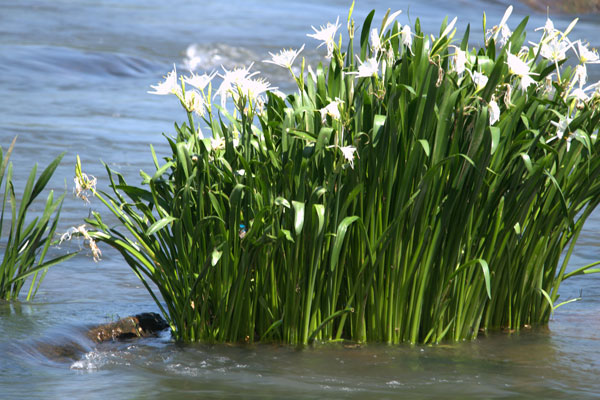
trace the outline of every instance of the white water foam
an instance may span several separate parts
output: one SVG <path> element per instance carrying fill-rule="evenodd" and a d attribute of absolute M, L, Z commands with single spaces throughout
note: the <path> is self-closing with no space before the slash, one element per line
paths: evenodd
<path fill-rule="evenodd" d="M 241 47 L 237 47 L 225 44 L 190 44 L 185 52 L 185 56 L 183 60 L 183 64 L 184 68 L 191 72 L 204 71 L 211 71 L 219 68 L 222 66 L 229 68 L 247 66 L 251 63 L 260 60 L 259 56 L 255 53 L 247 48 Z"/>
<path fill-rule="evenodd" d="M 92 351 L 85 354 L 83 359 L 76 361 L 71 364 L 70 369 L 79 370 L 90 371 L 94 371 L 107 364 L 108 359 L 107 358 L 106 353 L 102 352 Z"/>

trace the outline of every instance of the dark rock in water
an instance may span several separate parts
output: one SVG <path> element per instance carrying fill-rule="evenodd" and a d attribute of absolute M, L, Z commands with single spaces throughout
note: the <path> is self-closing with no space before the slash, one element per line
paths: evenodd
<path fill-rule="evenodd" d="M 154 336 L 159 332 L 169 327 L 165 320 L 159 315 L 155 313 L 143 313 L 121 319 L 115 322 L 99 326 L 88 331 L 87 336 L 95 342 L 102 342 L 110 340 L 122 340 L 143 337 Z"/>
<path fill-rule="evenodd" d="M 577 14 L 600 13 L 600 0 L 574 0 L 570 1 L 558 0 L 520 0 L 535 10 L 545 13 L 548 9 L 551 16 L 558 14 Z"/>

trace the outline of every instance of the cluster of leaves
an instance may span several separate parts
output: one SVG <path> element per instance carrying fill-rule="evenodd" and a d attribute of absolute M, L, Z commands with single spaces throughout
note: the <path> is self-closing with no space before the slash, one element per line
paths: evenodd
<path fill-rule="evenodd" d="M 351 9 L 347 26 L 349 36 L 345 53 L 336 37 L 339 22 L 315 29 L 311 36 L 327 47 L 327 62 L 313 69 L 302 63 L 298 76 L 291 66 L 301 50 L 284 50 L 269 61 L 290 70 L 298 86 L 298 92 L 282 96 L 247 68 L 224 71 L 217 95 L 234 100 L 233 114 L 211 102 L 211 81 L 215 74 L 182 78 L 179 85 L 175 69 L 155 89 L 156 94 L 176 94 L 188 114 L 188 123 L 176 127 L 177 136 L 167 139 L 173 152 L 162 164 L 152 152 L 157 171 L 143 176 L 143 186 L 128 185 L 120 174 L 106 167 L 113 192 L 94 192 L 120 221 L 123 227 L 108 227 L 97 212 L 88 221 L 96 230 L 89 235 L 116 248 L 150 291 L 180 341 L 243 341 L 272 340 L 293 343 L 342 339 L 389 342 L 434 342 L 472 338 L 482 330 L 546 323 L 556 305 L 560 282 L 570 276 L 592 272 L 594 263 L 567 274 L 565 268 L 583 224 L 600 200 L 597 93 L 587 95 L 598 86 L 582 88 L 587 97 L 577 95 L 573 82 L 583 82 L 577 68 L 563 67 L 566 57 L 546 57 L 548 44 L 566 39 L 566 33 L 545 28 L 541 41 L 531 48 L 524 46 L 526 18 L 510 33 L 507 13 L 499 25 L 489 30 L 483 49 L 468 49 L 469 27 L 458 47 L 453 44 L 455 21 L 443 23 L 438 37 L 422 33 L 418 19 L 413 28 L 395 21 L 399 13 L 386 14 L 379 29 L 371 28 L 374 11 L 365 19 L 355 54 L 355 28 Z M 213 136 L 205 139 L 192 113 L 198 114 Z M 160 296 L 151 289 L 150 280 L 159 288 Z M 597 53 L 589 51 L 583 66 Z M 561 252 L 569 247 L 561 266 Z M 198 90 L 186 90 L 186 82 Z"/>
<path fill-rule="evenodd" d="M 0 267 L 0 299 L 7 300 L 13 300 L 17 299 L 26 279 L 31 276 L 31 281 L 26 299 L 30 300 L 35 294 L 49 267 L 73 257 L 76 253 L 67 254 L 45 262 L 45 257 L 54 237 L 58 222 L 64 194 L 55 200 L 52 190 L 48 195 L 42 215 L 28 221 L 28 211 L 32 208 L 32 204 L 43 190 L 60 162 L 64 154 L 59 156 L 44 170 L 36 181 L 37 165 L 32 169 L 19 202 L 16 196 L 12 179 L 13 173 L 12 163 L 8 162 L 16 140 L 16 136 L 3 158 L 3 152 L 0 147 L 0 188 L 4 183 L 4 190 L 0 218 L 0 236 L 3 240 L 4 253 Z M 8 226 L 5 225 L 5 212 L 9 204 L 11 218 Z M 3 236 L 3 231 L 9 227 L 8 237 Z"/>

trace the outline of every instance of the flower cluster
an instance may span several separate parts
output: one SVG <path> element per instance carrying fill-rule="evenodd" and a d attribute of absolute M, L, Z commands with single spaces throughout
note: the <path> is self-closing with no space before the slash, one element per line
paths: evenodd
<path fill-rule="evenodd" d="M 215 73 L 200 75 L 193 74 L 187 77 L 180 77 L 181 83 L 179 83 L 175 64 L 173 70 L 166 75 L 164 81 L 160 82 L 156 85 L 150 85 L 154 90 L 147 93 L 158 95 L 168 95 L 172 94 L 177 96 L 185 109 L 191 113 L 193 112 L 202 117 L 210 105 L 204 93 L 204 89 L 209 85 Z M 185 82 L 197 89 L 185 90 Z"/>
<path fill-rule="evenodd" d="M 271 86 L 269 82 L 263 78 L 257 77 L 258 71 L 250 72 L 253 64 L 247 67 L 240 67 L 229 70 L 222 66 L 223 72 L 198 75 L 193 73 L 189 76 L 180 77 L 181 83 L 178 83 L 176 67 L 165 76 L 165 80 L 152 87 L 155 91 L 149 91 L 150 94 L 163 95 L 173 94 L 177 96 L 188 113 L 194 112 L 201 117 L 205 116 L 207 110 L 211 110 L 210 96 L 211 88 L 211 83 L 214 77 L 218 75 L 222 80 L 215 94 L 221 98 L 221 107 L 225 107 L 228 98 L 232 98 L 237 105 L 247 101 L 251 110 L 261 110 L 265 100 L 262 94 L 278 89 Z M 274 56 L 276 63 L 285 65 L 293 61 L 296 55 L 287 54 Z M 191 85 L 195 89 L 185 90 L 185 84 Z"/>
<path fill-rule="evenodd" d="M 580 40 L 572 41 L 568 36 L 577 22 L 577 18 L 563 31 L 556 29 L 552 20 L 548 17 L 544 26 L 535 29 L 542 32 L 542 36 L 538 43 L 529 42 L 529 46 L 513 48 L 512 33 L 507 22 L 512 12 L 512 6 L 506 10 L 499 24 L 486 31 L 486 45 L 491 45 L 492 41 L 501 47 L 505 55 L 506 70 L 510 84 L 501 83 L 494 91 L 494 95 L 488 105 L 490 126 L 501 120 L 502 110 L 496 99 L 502 97 L 507 108 L 512 106 L 513 89 L 518 89 L 521 95 L 537 92 L 551 100 L 557 95 L 570 105 L 568 114 L 559 116 L 558 121 L 553 121 L 551 126 L 555 128 L 547 142 L 565 138 L 568 150 L 575 134 L 569 130 L 569 124 L 575 119 L 577 111 L 592 105 L 600 96 L 600 82 L 588 85 L 587 65 L 600 63 L 600 58 L 597 51 L 589 48 L 589 44 Z M 483 71 L 477 54 L 455 47 L 450 69 L 456 73 L 460 82 L 466 70 L 477 92 L 482 90 L 488 82 L 487 72 Z M 568 58 L 568 51 L 572 51 L 579 61 L 578 65 L 563 70 L 562 64 Z M 549 62 L 555 66 L 555 72 L 540 78 L 540 71 L 544 70 Z"/>
<path fill-rule="evenodd" d="M 589 49 L 589 45 L 581 41 L 572 41 L 567 37 L 577 21 L 573 21 L 565 31 L 557 30 L 549 17 L 544 26 L 535 30 L 543 32 L 539 43 L 530 43 L 530 47 L 513 48 L 513 33 L 508 25 L 513 9 L 511 5 L 503 15 L 499 23 L 486 31 L 486 45 L 497 45 L 501 47 L 506 65 L 504 74 L 507 79 L 492 89 L 491 99 L 483 103 L 488 106 L 489 126 L 501 123 L 503 112 L 512 106 L 512 98 L 515 93 L 526 96 L 539 92 L 551 99 L 555 94 L 572 103 L 570 114 L 561 116 L 551 125 L 555 130 L 548 141 L 566 138 L 568 147 L 572 136 L 569 130 L 569 124 L 575 117 L 576 110 L 583 108 L 595 98 L 599 97 L 600 83 L 587 85 L 587 65 L 600 63 L 600 58 L 596 50 Z M 175 67 L 165 76 L 165 80 L 152 88 L 151 94 L 175 94 L 187 111 L 203 116 L 210 107 L 210 82 L 217 76 L 222 80 L 216 92 L 222 108 L 226 106 L 228 99 L 232 99 L 237 110 L 245 114 L 260 115 L 265 101 L 265 93 L 271 91 L 285 100 L 287 96 L 276 90 L 266 79 L 257 76 L 259 71 L 251 71 L 253 64 L 248 66 L 229 69 L 222 67 L 223 72 L 181 77 L 179 83 Z M 403 50 L 413 55 L 412 45 L 415 35 L 409 25 L 403 25 L 396 21 L 401 11 L 386 14 L 380 30 L 373 28 L 369 31 L 370 53 L 344 68 L 344 74 L 353 76 L 357 79 L 373 79 L 373 93 L 383 94 L 385 90 L 380 80 L 385 79 L 386 69 L 396 61 L 398 56 L 392 46 L 391 38 L 398 36 Z M 486 69 L 475 51 L 449 45 L 455 51 L 450 56 L 448 71 L 443 70 L 441 60 L 430 55 L 430 62 L 439 67 L 438 85 L 447 73 L 456 73 L 458 83 L 472 85 L 475 96 L 480 96 L 488 86 L 490 69 Z M 325 46 L 327 50 L 325 58 L 342 60 L 346 55 L 341 53 L 336 37 L 340 26 L 339 16 L 334 23 L 328 22 L 306 35 L 321 42 L 318 47 Z M 263 61 L 289 70 L 301 87 L 305 78 L 296 76 L 292 69 L 294 63 L 304 49 L 303 45 L 297 49 L 284 49 L 276 53 L 269 53 L 271 58 Z M 341 121 L 340 108 L 345 102 L 338 98 L 328 98 L 325 106 L 314 111 L 320 112 L 322 123 L 326 124 L 328 116 L 334 121 Z M 455 34 L 456 17 L 446 26 L 438 40 L 434 36 L 422 38 L 425 51 L 430 51 L 435 41 L 445 39 L 450 42 Z M 565 76 L 561 69 L 562 63 L 567 57 L 569 51 L 574 51 L 580 63 Z M 556 72 L 541 78 L 539 58 L 556 66 Z M 215 138 L 211 144 L 212 149 L 217 150 L 225 148 L 221 138 Z M 308 69 L 308 79 L 318 82 L 316 75 L 309 64 Z M 194 88 L 186 91 L 185 84 Z M 303 59 L 301 75 L 305 72 Z M 207 86 L 209 95 L 205 95 Z"/>

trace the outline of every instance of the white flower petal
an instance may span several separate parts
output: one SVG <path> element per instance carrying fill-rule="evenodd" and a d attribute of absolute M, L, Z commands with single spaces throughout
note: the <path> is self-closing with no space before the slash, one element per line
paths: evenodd
<path fill-rule="evenodd" d="M 151 94 L 161 95 L 176 94 L 180 93 L 181 89 L 177 81 L 177 74 L 175 64 L 173 70 L 164 77 L 166 79 L 162 82 L 160 82 L 156 85 L 150 85 L 155 90 L 147 92 Z"/>
<path fill-rule="evenodd" d="M 326 116 L 328 115 L 335 119 L 339 120 L 341 116 L 339 109 L 339 105 L 344 103 L 343 102 L 343 101 L 339 99 L 334 100 L 325 107 L 319 110 L 321 114 L 322 122 L 326 122 Z"/>
<path fill-rule="evenodd" d="M 402 43 L 409 48 L 411 48 L 412 44 L 412 35 L 411 28 L 409 25 L 405 25 L 402 29 Z"/>
<path fill-rule="evenodd" d="M 379 70 L 379 65 L 376 57 L 372 57 L 362 61 L 357 57 L 357 58 L 360 63 L 359 68 L 358 66 L 358 71 L 352 72 L 348 72 L 348 74 L 352 74 L 359 78 L 362 77 L 371 77 L 375 75 L 378 76 Z"/>
<path fill-rule="evenodd" d="M 482 90 L 486 86 L 489 78 L 482 73 L 475 71 L 476 72 L 472 73 L 472 77 L 473 81 L 476 86 L 476 91 Z"/>
<path fill-rule="evenodd" d="M 497 103 L 494 99 L 489 104 L 489 120 L 490 126 L 492 125 L 500 119 L 500 116 L 501 112 Z"/>
<path fill-rule="evenodd" d="M 266 63 L 271 63 L 282 67 L 287 69 L 291 68 L 292 65 L 299 54 L 304 49 L 305 45 L 303 44 L 301 48 L 297 50 L 293 50 L 291 49 L 287 50 L 285 49 L 281 50 L 278 54 L 269 53 L 271 56 L 271 60 L 262 60 Z"/>
<path fill-rule="evenodd" d="M 459 76 L 462 76 L 466 68 L 466 63 L 467 59 L 466 56 L 466 52 L 456 47 L 453 59 L 454 61 L 454 66 L 455 70 Z"/>
<path fill-rule="evenodd" d="M 373 50 L 373 54 L 377 54 L 381 49 L 381 42 L 379 34 L 376 28 L 373 28 L 370 33 L 370 38 L 371 46 Z"/>
<path fill-rule="evenodd" d="M 354 158 L 354 153 L 356 152 L 356 148 L 353 146 L 343 146 L 345 147 L 340 147 L 340 149 L 344 157 L 349 163 L 352 169 L 353 169 L 354 165 L 353 166 Z"/>
<path fill-rule="evenodd" d="M 313 38 L 323 42 L 317 47 L 321 47 L 322 45 L 326 45 L 328 51 L 327 58 L 331 58 L 333 54 L 333 50 L 335 45 L 335 36 L 337 31 L 341 25 L 339 23 L 339 17 L 338 17 L 335 24 L 327 23 L 327 26 L 322 26 L 318 29 L 313 26 L 312 27 L 315 33 L 306 35 Z"/>
<path fill-rule="evenodd" d="M 513 54 L 509 53 L 506 61 L 508 65 L 510 73 L 522 77 L 530 74 L 530 70 L 528 65 L 518 57 Z"/>
<path fill-rule="evenodd" d="M 589 50 L 588 45 L 584 45 L 581 41 L 577 41 L 578 47 L 578 55 L 581 63 L 586 64 L 590 64 L 600 63 L 600 57 L 595 49 Z"/>
<path fill-rule="evenodd" d="M 216 72 L 210 74 L 205 74 L 201 75 L 193 74 L 190 76 L 184 78 L 184 82 L 202 91 L 209 84 L 216 74 Z"/>

